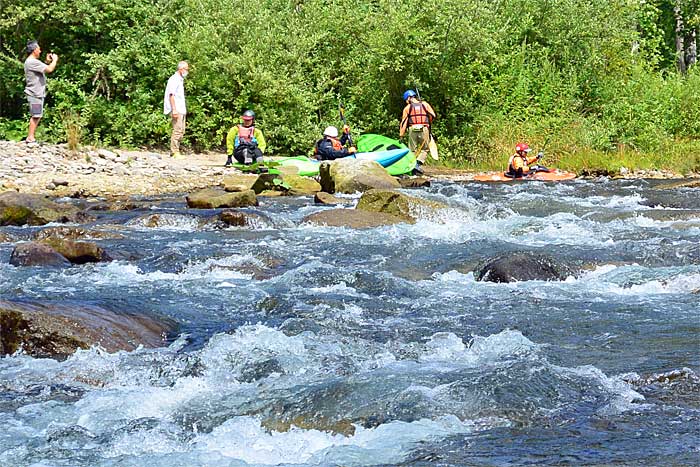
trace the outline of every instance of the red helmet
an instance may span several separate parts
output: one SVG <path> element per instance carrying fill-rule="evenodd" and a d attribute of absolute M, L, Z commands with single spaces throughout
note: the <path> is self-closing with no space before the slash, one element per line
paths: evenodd
<path fill-rule="evenodd" d="M 529 153 L 532 149 L 525 143 L 518 143 L 515 148 L 516 152 L 520 153 L 521 152 Z"/>

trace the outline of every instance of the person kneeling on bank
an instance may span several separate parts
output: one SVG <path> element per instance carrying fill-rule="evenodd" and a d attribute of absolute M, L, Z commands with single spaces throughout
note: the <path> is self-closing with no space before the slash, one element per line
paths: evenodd
<path fill-rule="evenodd" d="M 225 165 L 229 166 L 233 164 L 232 157 L 240 164 L 249 165 L 255 163 L 262 164 L 263 160 L 263 154 L 266 148 L 266 143 L 262 131 L 255 127 L 255 113 L 251 110 L 246 110 L 241 117 L 242 123 L 231 128 L 228 133 L 226 141 L 228 158 Z"/>
<path fill-rule="evenodd" d="M 316 142 L 314 148 L 314 157 L 319 160 L 333 160 L 349 156 L 357 151 L 355 147 L 345 147 L 349 139 L 350 128 L 344 125 L 342 137 L 338 138 L 338 129 L 334 126 L 328 126 L 323 133 L 323 138 Z"/>

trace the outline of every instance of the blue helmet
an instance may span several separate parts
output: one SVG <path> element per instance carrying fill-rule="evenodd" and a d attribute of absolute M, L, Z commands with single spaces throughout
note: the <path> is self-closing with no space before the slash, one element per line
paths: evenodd
<path fill-rule="evenodd" d="M 409 99 L 411 97 L 416 97 L 416 95 L 415 91 L 411 90 L 408 90 L 403 93 L 403 100 L 405 101 Z"/>

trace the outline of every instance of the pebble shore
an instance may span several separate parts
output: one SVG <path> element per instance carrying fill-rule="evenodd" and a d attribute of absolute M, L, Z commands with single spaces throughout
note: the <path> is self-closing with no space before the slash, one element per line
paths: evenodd
<path fill-rule="evenodd" d="M 221 184 L 225 175 L 233 170 L 222 167 L 227 157 L 220 153 L 207 153 L 186 155 L 179 159 L 173 159 L 167 154 L 158 152 L 83 148 L 77 151 L 70 151 L 65 144 L 49 144 L 29 145 L 23 142 L 0 141 L 0 158 L 3 162 L 0 166 L 0 191 L 13 190 L 26 193 L 39 193 L 53 196 L 114 197 L 129 195 L 153 195 L 186 192 Z"/>

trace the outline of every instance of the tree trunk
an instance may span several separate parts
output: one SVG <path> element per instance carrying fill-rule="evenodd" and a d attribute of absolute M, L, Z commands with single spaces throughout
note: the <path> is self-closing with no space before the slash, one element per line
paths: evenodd
<path fill-rule="evenodd" d="M 685 53 L 683 29 L 683 19 L 681 9 L 681 0 L 676 0 L 674 10 L 675 24 L 675 42 L 676 46 L 677 68 L 680 73 L 685 74 L 687 70 L 685 58 Z"/>
<path fill-rule="evenodd" d="M 688 37 L 688 44 L 686 50 L 686 64 L 688 68 L 689 68 L 695 65 L 697 61 L 697 29 L 695 28 L 691 30 L 691 31 Z"/>

